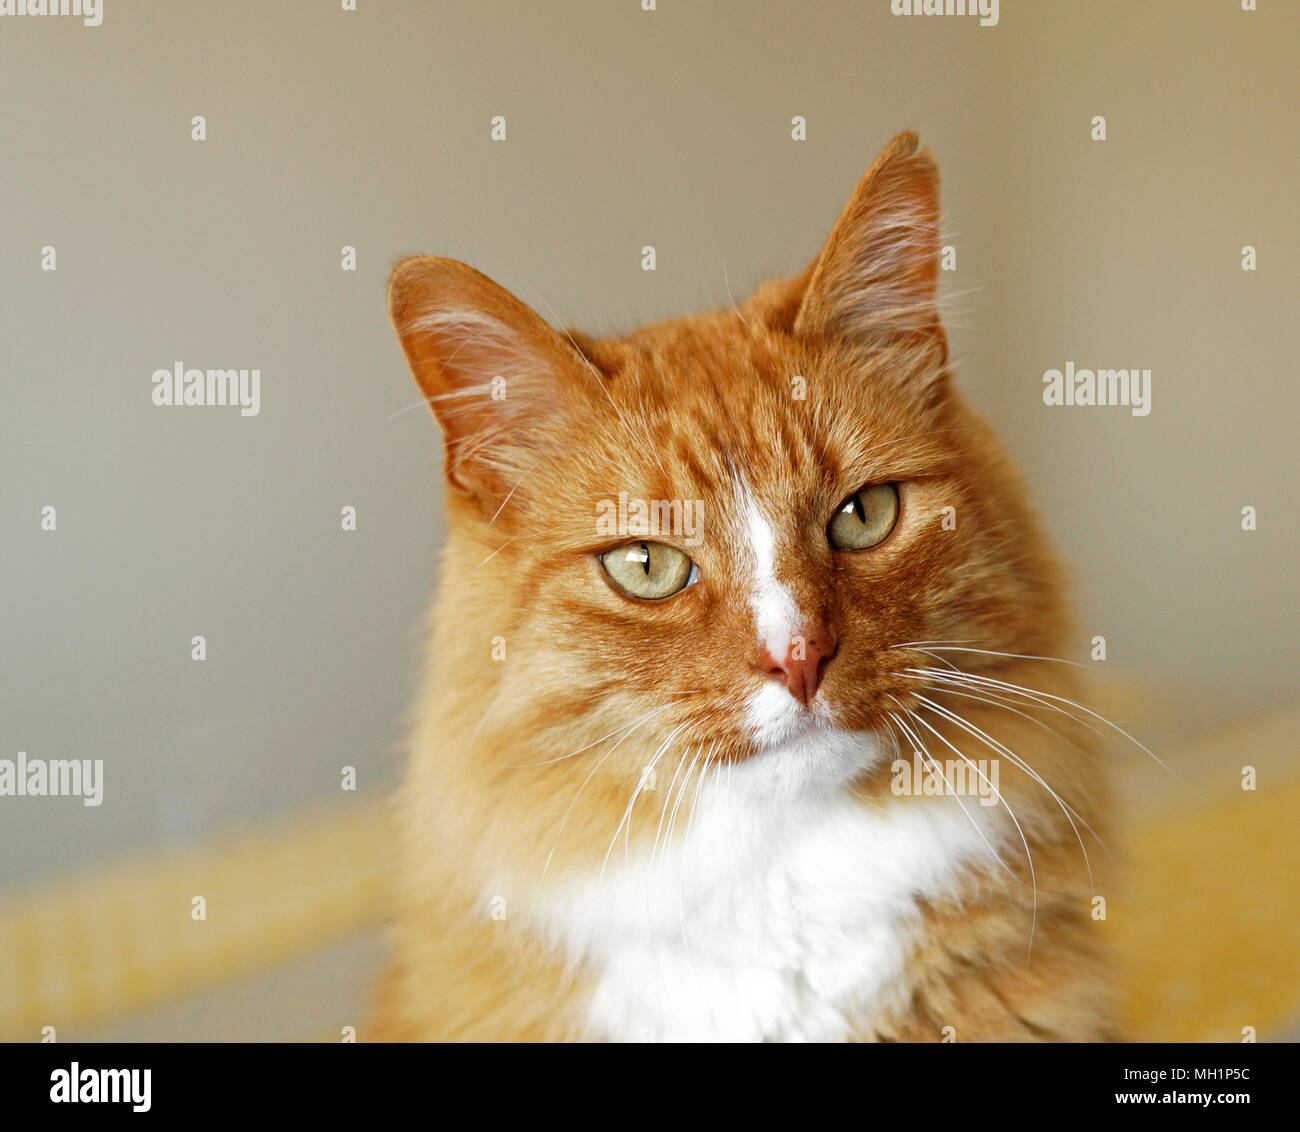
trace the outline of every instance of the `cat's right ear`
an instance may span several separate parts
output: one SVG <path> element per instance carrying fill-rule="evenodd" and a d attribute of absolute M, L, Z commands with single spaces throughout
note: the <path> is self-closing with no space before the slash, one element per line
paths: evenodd
<path fill-rule="evenodd" d="M 840 216 L 811 270 L 794 325 L 795 334 L 827 336 L 870 344 L 907 344 L 940 370 L 947 359 L 947 344 L 940 320 L 937 299 L 939 264 L 939 171 L 931 153 L 919 147 L 917 135 L 907 131 L 894 139 L 873 163 Z"/>
<path fill-rule="evenodd" d="M 477 497 L 493 511 L 516 486 L 531 462 L 527 451 L 549 419 L 555 416 L 565 400 L 564 372 L 578 360 L 577 350 L 530 308 L 492 280 L 460 262 L 433 256 L 403 259 L 392 272 L 388 292 L 390 316 L 410 368 L 444 433 L 447 479 L 456 490 Z"/>

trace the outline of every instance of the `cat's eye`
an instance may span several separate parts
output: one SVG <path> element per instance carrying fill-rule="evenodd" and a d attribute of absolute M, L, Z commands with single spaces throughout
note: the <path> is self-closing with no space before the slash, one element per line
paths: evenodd
<path fill-rule="evenodd" d="M 675 548 L 657 542 L 641 541 L 620 546 L 600 554 L 599 559 L 606 574 L 618 589 L 626 595 L 647 600 L 658 600 L 669 597 L 683 589 L 697 578 L 698 573 L 691 558 Z"/>
<path fill-rule="evenodd" d="M 847 498 L 840 506 L 828 525 L 827 537 L 833 547 L 845 550 L 867 549 L 881 543 L 895 527 L 899 511 L 899 498 L 896 485 L 887 483 L 864 486 Z"/>

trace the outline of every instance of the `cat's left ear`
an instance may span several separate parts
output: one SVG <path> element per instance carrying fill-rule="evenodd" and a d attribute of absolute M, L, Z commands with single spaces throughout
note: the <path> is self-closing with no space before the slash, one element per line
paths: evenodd
<path fill-rule="evenodd" d="M 909 132 L 898 135 L 873 163 L 840 216 L 814 264 L 793 325 L 796 335 L 831 336 L 872 344 L 889 345 L 902 344 L 922 352 L 927 363 L 941 368 L 947 357 L 947 345 L 937 306 L 939 259 L 939 171 L 930 151 L 918 149 L 918 136 Z"/>

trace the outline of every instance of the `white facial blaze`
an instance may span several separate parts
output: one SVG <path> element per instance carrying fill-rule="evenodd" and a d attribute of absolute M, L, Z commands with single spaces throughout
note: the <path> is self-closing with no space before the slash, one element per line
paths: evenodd
<path fill-rule="evenodd" d="M 759 640 L 773 657 L 779 660 L 784 658 L 791 646 L 792 637 L 799 631 L 802 622 L 801 613 L 790 591 L 778 581 L 775 571 L 776 540 L 773 528 L 752 499 L 746 499 L 746 525 L 749 544 L 753 555 L 753 584 L 751 602 Z"/>
<path fill-rule="evenodd" d="M 749 493 L 742 490 L 746 540 L 750 549 L 752 576 L 750 601 L 756 628 L 755 652 L 763 646 L 775 660 L 783 660 L 791 647 L 793 637 L 803 626 L 801 612 L 792 594 L 776 577 L 776 539 L 773 527 Z M 745 714 L 755 740 L 766 748 L 781 744 L 805 730 L 809 722 L 803 710 L 784 685 L 769 679 L 747 699 Z"/>

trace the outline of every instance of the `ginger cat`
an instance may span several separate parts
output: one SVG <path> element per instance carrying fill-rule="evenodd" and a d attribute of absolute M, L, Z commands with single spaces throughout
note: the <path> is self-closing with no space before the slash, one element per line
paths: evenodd
<path fill-rule="evenodd" d="M 1069 650 L 1061 579 L 1015 472 L 990 431 L 954 390 L 937 306 L 939 177 L 933 157 L 905 132 L 872 164 L 812 265 L 794 278 L 767 283 L 740 307 L 683 318 L 606 341 L 554 329 L 511 294 L 464 264 L 434 257 L 402 260 L 390 280 L 390 313 L 407 360 L 445 435 L 448 526 L 427 676 L 400 801 L 404 841 L 394 955 L 372 1036 L 416 1040 L 1104 1040 L 1113 1036 L 1108 987 L 1092 907 L 1106 799 L 1097 740 L 1071 665 L 1050 659 Z"/>

